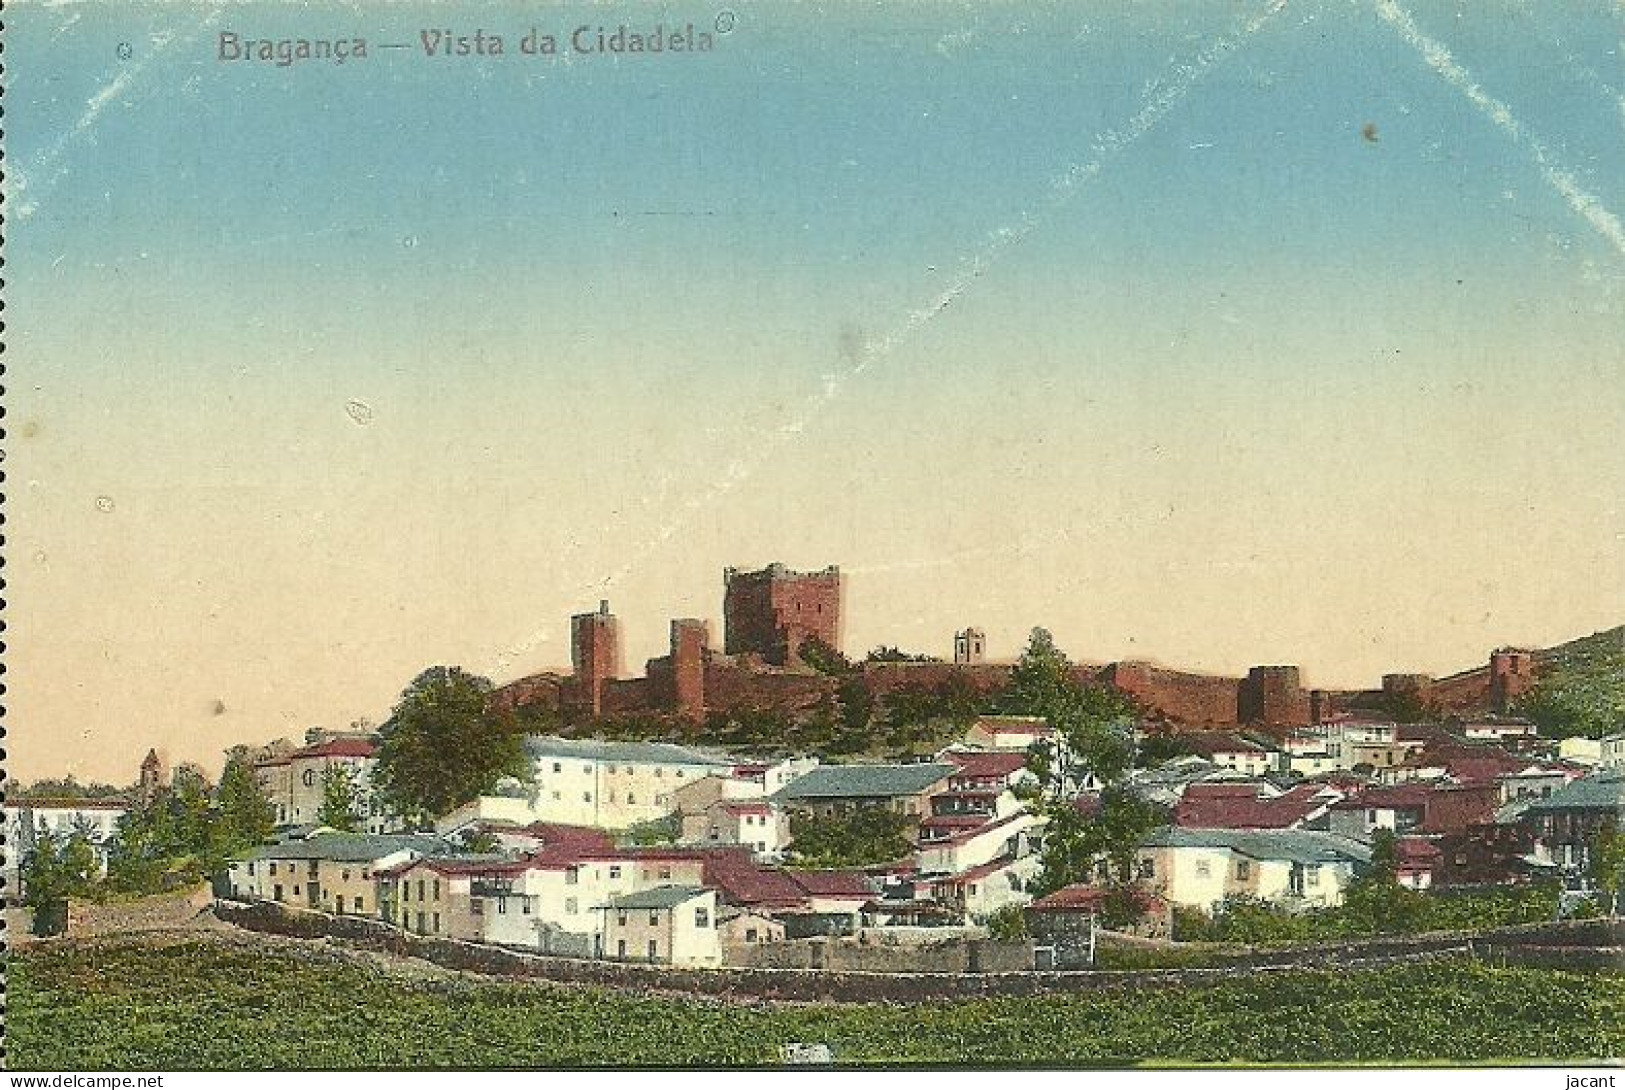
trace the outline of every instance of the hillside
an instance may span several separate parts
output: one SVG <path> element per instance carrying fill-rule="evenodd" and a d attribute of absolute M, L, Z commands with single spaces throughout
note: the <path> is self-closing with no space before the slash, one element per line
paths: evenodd
<path fill-rule="evenodd" d="M 1625 729 L 1625 626 L 1620 626 L 1537 653 L 1540 680 L 1516 703 L 1515 711 L 1535 721 L 1546 735 L 1554 737 L 1581 735 L 1594 738 Z"/>

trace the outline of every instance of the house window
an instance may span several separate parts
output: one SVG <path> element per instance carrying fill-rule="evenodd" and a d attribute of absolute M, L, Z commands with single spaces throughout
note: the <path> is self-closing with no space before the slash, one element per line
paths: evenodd
<path fill-rule="evenodd" d="M 617 942 L 617 956 L 622 959 L 625 959 L 627 954 L 627 947 L 626 940 L 622 939 Z"/>
<path fill-rule="evenodd" d="M 471 901 L 471 913 L 477 915 L 483 915 L 484 910 L 483 905 L 484 903 L 482 898 L 473 898 Z"/>
<path fill-rule="evenodd" d="M 592 796 L 591 792 L 583 792 L 583 801 L 587 803 L 592 803 Z"/>
<path fill-rule="evenodd" d="M 555 773 L 562 773 L 562 763 L 554 762 L 551 770 Z"/>
<path fill-rule="evenodd" d="M 364 903 L 362 895 L 356 895 L 354 898 L 354 910 L 359 913 L 364 911 Z"/>
<path fill-rule="evenodd" d="M 612 775 L 617 772 L 617 766 L 613 764 L 609 764 L 607 767 L 607 773 Z"/>
<path fill-rule="evenodd" d="M 506 909 L 507 897 L 501 897 L 497 899 L 498 910 L 498 914 L 506 914 Z"/>
<path fill-rule="evenodd" d="M 573 915 L 578 913 L 578 902 L 577 898 L 566 898 L 564 905 L 564 910 L 566 914 Z M 527 902 L 527 912 L 528 910 L 528 900 Z"/>
<path fill-rule="evenodd" d="M 648 943 L 648 958 L 652 961 L 657 959 L 658 955 L 658 941 L 652 938 Z"/>
<path fill-rule="evenodd" d="M 574 885 L 578 884 L 579 876 L 579 871 L 573 868 L 565 871 L 564 884 L 569 885 Z"/>
<path fill-rule="evenodd" d="M 437 878 L 433 880 L 433 897 L 435 900 L 439 900 L 441 896 L 440 880 Z"/>
<path fill-rule="evenodd" d="M 440 931 L 440 913 L 436 912 L 432 916 L 433 922 L 433 930 L 437 935 Z"/>
<path fill-rule="evenodd" d="M 1195 873 L 1200 877 L 1211 877 L 1211 868 L 1210 861 L 1205 859 L 1196 860 L 1195 869 Z"/>
<path fill-rule="evenodd" d="M 532 904 L 533 898 L 529 897 L 525 897 L 521 899 L 522 909 L 522 914 L 529 915 L 532 913 Z"/>
<path fill-rule="evenodd" d="M 648 922 L 650 926 L 658 926 L 660 919 L 659 912 L 656 910 L 650 910 L 649 915 Z"/>
<path fill-rule="evenodd" d="M 342 874 L 342 880 L 346 882 L 350 881 L 351 877 L 351 872 L 347 868 L 341 872 Z"/>
<path fill-rule="evenodd" d="M 623 927 L 627 926 L 628 922 L 628 915 L 624 910 L 617 913 L 617 925 Z"/>
<path fill-rule="evenodd" d="M 670 879 L 672 875 L 672 871 L 670 866 L 659 868 L 659 877 L 662 879 Z"/>
<path fill-rule="evenodd" d="M 301 895 L 301 886 L 297 884 L 293 886 L 293 893 L 296 897 Z"/>
<path fill-rule="evenodd" d="M 758 931 L 754 928 L 748 928 L 745 933 L 745 942 L 753 942 L 757 941 Z"/>
<path fill-rule="evenodd" d="M 1236 876 L 1238 880 L 1247 880 L 1250 876 L 1250 861 L 1244 860 L 1238 860 L 1236 864 Z"/>
<path fill-rule="evenodd" d="M 421 901 L 425 899 L 425 880 L 421 878 L 417 880 L 417 899 Z"/>
<path fill-rule="evenodd" d="M 635 805 L 636 803 L 635 796 L 629 791 L 626 797 L 626 803 L 629 805 Z"/>
<path fill-rule="evenodd" d="M 250 861 L 247 864 L 247 874 L 250 876 L 254 876 L 255 872 L 255 866 L 254 862 Z"/>
<path fill-rule="evenodd" d="M 1147 857 L 1140 860 L 1140 877 L 1143 879 L 1151 879 L 1155 877 L 1155 868 L 1154 859 Z"/>
<path fill-rule="evenodd" d="M 1306 869 L 1306 884 L 1310 887 L 1315 887 L 1320 884 L 1321 872 L 1321 867 L 1317 864 L 1311 864 Z"/>
<path fill-rule="evenodd" d="M 425 913 L 422 911 L 416 913 L 417 930 L 421 933 L 425 931 Z"/>
<path fill-rule="evenodd" d="M 613 865 L 609 867 L 609 873 L 608 877 L 612 880 L 619 879 L 621 876 L 621 867 L 618 865 Z"/>
<path fill-rule="evenodd" d="M 276 876 L 278 872 L 278 864 L 275 862 L 271 862 L 269 869 L 270 876 Z"/>
<path fill-rule="evenodd" d="M 710 925 L 708 908 L 697 908 L 695 911 L 695 926 L 698 928 L 708 928 Z"/>

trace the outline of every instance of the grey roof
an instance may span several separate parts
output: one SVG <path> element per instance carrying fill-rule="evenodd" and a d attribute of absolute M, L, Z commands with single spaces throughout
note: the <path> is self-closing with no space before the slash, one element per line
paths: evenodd
<path fill-rule="evenodd" d="M 602 909 L 671 909 L 709 891 L 700 887 L 674 886 L 664 886 L 612 898 Z"/>
<path fill-rule="evenodd" d="M 1226 848 L 1254 859 L 1287 861 L 1299 863 L 1370 862 L 1371 847 L 1349 837 L 1311 830 L 1249 830 L 1166 827 L 1152 834 L 1143 844 L 1149 847 L 1195 847 Z"/>
<path fill-rule="evenodd" d="M 1573 781 L 1544 798 L 1534 801 L 1525 811 L 1529 814 L 1569 810 L 1610 810 L 1625 814 L 1625 770 L 1615 770 L 1601 772 Z"/>
<path fill-rule="evenodd" d="M 243 856 L 245 860 L 268 859 L 313 859 L 340 862 L 367 862 L 405 850 L 427 855 L 449 852 L 453 849 L 446 841 L 436 836 L 421 834 L 385 834 L 377 835 L 334 833 L 258 847 Z"/>
<path fill-rule="evenodd" d="M 570 739 L 554 736 L 531 735 L 525 738 L 526 749 L 533 759 L 547 757 L 637 763 L 720 766 L 732 765 L 733 761 L 681 745 L 657 742 L 610 742 L 594 740 Z"/>
<path fill-rule="evenodd" d="M 957 772 L 958 765 L 944 763 L 922 763 L 902 765 L 826 765 L 816 768 L 793 780 L 769 798 L 779 802 L 824 798 L 887 798 L 916 794 Z"/>

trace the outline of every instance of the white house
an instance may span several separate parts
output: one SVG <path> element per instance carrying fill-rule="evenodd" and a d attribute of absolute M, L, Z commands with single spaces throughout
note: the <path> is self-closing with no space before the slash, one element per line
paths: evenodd
<path fill-rule="evenodd" d="M 1603 769 L 1620 769 L 1625 768 L 1625 731 L 1604 736 L 1599 743 L 1599 755 L 1598 766 Z"/>
<path fill-rule="evenodd" d="M 1015 858 L 1035 851 L 1037 836 L 1034 829 L 1044 824 L 1044 819 L 1023 810 L 938 840 L 919 844 L 915 856 L 916 869 L 923 875 L 955 875 L 999 858 Z"/>
<path fill-rule="evenodd" d="M 1055 733 L 1044 718 L 1029 716 L 984 715 L 978 717 L 964 735 L 964 743 L 973 748 L 1000 750 L 1026 750 L 1039 741 L 1050 741 Z"/>
<path fill-rule="evenodd" d="M 676 744 L 645 742 L 623 743 L 531 736 L 525 742 L 533 767 L 533 783 L 528 787 L 529 820 L 618 829 L 666 817 L 674 812 L 673 792 L 696 779 L 728 772 L 733 762 Z"/>
<path fill-rule="evenodd" d="M 1196 829 L 1172 827 L 1155 832 L 1139 849 L 1138 860 L 1141 880 L 1155 889 L 1172 905 L 1213 911 L 1229 896 L 1250 896 L 1293 910 L 1340 905 L 1348 885 L 1370 859 L 1370 846 L 1330 833 L 1295 830 Z"/>
<path fill-rule="evenodd" d="M 334 734 L 312 731 L 313 742 L 284 756 L 275 757 L 256 763 L 255 770 L 260 786 L 275 809 L 275 820 L 278 825 L 306 825 L 316 823 L 323 804 L 328 770 L 338 768 L 347 770 L 357 790 L 361 831 L 373 834 L 384 834 L 405 828 L 399 817 L 388 812 L 372 790 L 371 779 L 376 763 L 377 746 L 369 737 L 353 734 Z"/>
<path fill-rule="evenodd" d="M 106 873 L 108 848 L 116 834 L 119 820 L 127 813 L 130 804 L 121 797 L 50 799 L 23 799 L 6 803 L 3 809 L 5 842 L 0 848 L 7 888 L 15 894 L 21 865 L 33 849 L 39 837 L 48 833 L 59 845 L 75 835 L 81 835 L 95 852 L 100 873 Z"/>

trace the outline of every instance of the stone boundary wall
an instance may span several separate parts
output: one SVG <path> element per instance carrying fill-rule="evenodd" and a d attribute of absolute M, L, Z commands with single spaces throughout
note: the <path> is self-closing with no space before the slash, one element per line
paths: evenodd
<path fill-rule="evenodd" d="M 1102 971 L 994 971 L 975 973 L 914 972 L 905 974 L 838 970 L 733 967 L 703 969 L 552 957 L 475 943 L 408 934 L 373 918 L 336 916 L 266 903 L 246 904 L 222 901 L 215 906 L 220 919 L 246 929 L 301 938 L 337 938 L 361 947 L 427 960 L 446 968 L 498 976 L 623 989 L 677 992 L 726 998 L 810 1002 L 899 1002 L 1003 996 L 1013 997 L 1115 989 L 1215 984 L 1260 972 L 1315 968 L 1349 970 L 1458 956 L 1474 956 L 1500 964 L 1523 964 L 1580 969 L 1616 969 L 1617 950 L 1581 945 L 1562 929 L 1511 929 L 1515 934 L 1492 937 L 1429 936 L 1418 939 L 1388 939 L 1313 948 L 1259 952 L 1242 961 L 1211 968 Z"/>

